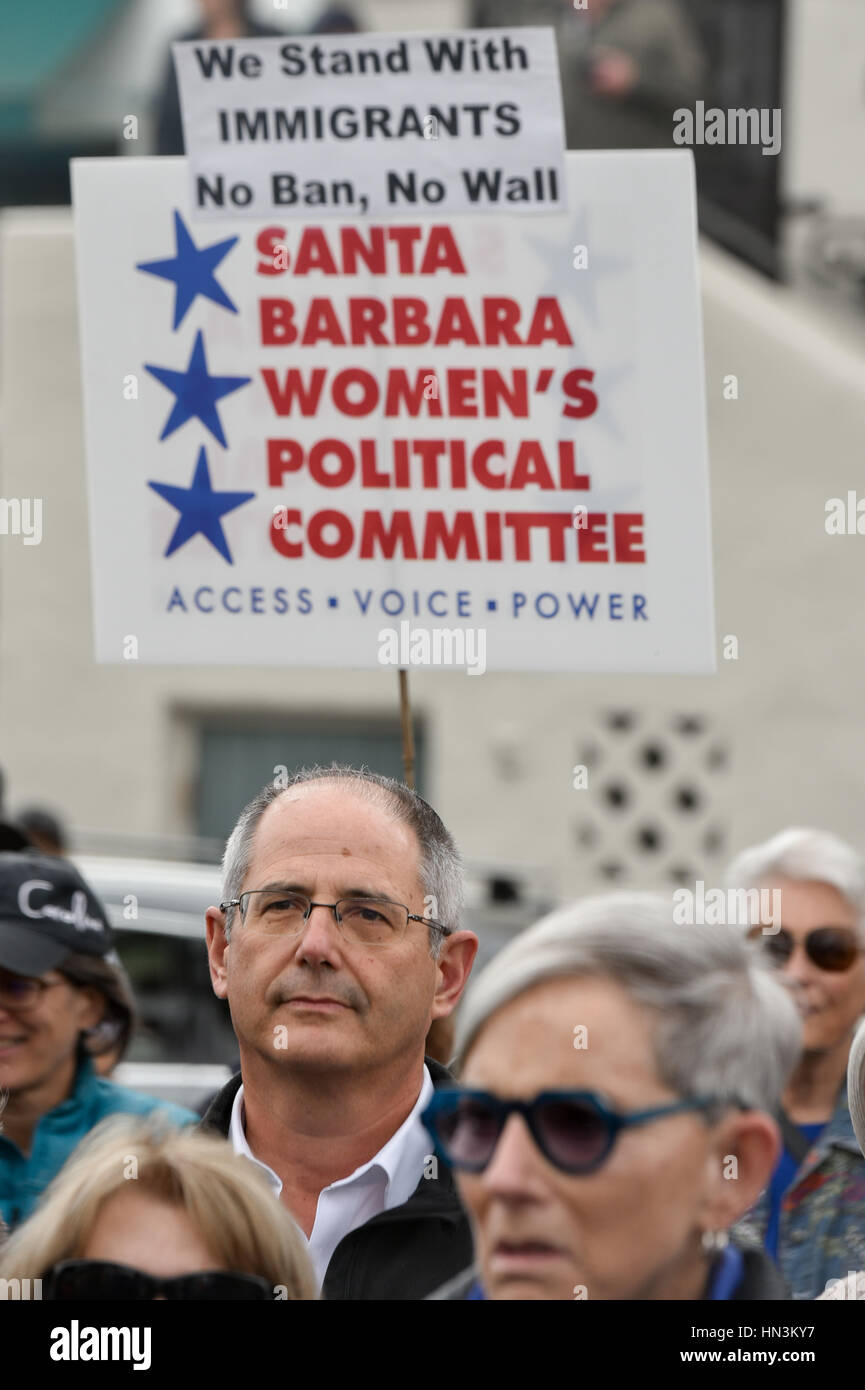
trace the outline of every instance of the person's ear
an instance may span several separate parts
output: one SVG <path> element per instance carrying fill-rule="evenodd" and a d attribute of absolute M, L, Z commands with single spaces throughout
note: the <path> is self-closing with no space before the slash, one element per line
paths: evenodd
<path fill-rule="evenodd" d="M 218 907 L 212 906 L 206 910 L 206 938 L 210 975 L 214 993 L 220 998 L 227 998 L 228 990 L 228 955 L 230 944 L 226 931 L 226 914 Z"/>
<path fill-rule="evenodd" d="M 706 1231 L 725 1230 L 748 1210 L 767 1186 L 781 1149 L 780 1130 L 771 1116 L 760 1110 L 735 1110 L 723 1119 L 716 1129 L 708 1158 L 709 1168 L 709 1182 L 703 1214 L 703 1224 Z"/>
<path fill-rule="evenodd" d="M 478 937 L 472 931 L 462 930 L 444 938 L 439 956 L 436 962 L 437 970 L 436 990 L 431 1013 L 432 1019 L 448 1016 L 455 1008 L 466 985 L 479 945 Z"/>
<path fill-rule="evenodd" d="M 94 986 L 75 985 L 75 1001 L 76 1017 L 80 1031 L 88 1032 L 96 1028 L 103 1021 L 108 1009 L 108 1002 L 102 992 Z"/>

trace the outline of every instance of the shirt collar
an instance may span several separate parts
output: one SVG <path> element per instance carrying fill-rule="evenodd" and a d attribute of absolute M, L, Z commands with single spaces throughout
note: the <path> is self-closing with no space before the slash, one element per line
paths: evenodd
<path fill-rule="evenodd" d="M 46 1114 L 53 1116 L 66 1114 L 68 1110 L 75 1109 L 84 1101 L 99 1079 L 96 1074 L 92 1059 L 89 1053 L 82 1051 L 78 1061 L 71 1089 L 67 1097 Z"/>
<path fill-rule="evenodd" d="M 419 1118 L 435 1091 L 428 1068 L 424 1064 L 422 1084 L 417 1101 L 403 1123 L 372 1158 L 349 1175 L 331 1184 L 329 1191 L 358 1180 L 374 1168 L 379 1168 L 385 1179 L 387 1208 L 406 1202 L 419 1183 L 424 1160 L 431 1147 L 429 1137 Z M 253 1154 L 246 1137 L 243 1104 L 243 1087 L 241 1083 L 233 1101 L 229 1129 L 229 1139 L 236 1153 L 243 1155 L 265 1172 L 276 1196 L 282 1192 L 282 1182 L 276 1173 Z"/>

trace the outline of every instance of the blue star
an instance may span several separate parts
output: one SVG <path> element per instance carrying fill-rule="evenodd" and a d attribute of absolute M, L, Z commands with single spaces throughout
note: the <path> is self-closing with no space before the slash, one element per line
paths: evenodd
<path fill-rule="evenodd" d="M 174 215 L 176 255 L 171 258 L 136 264 L 138 270 L 175 282 L 175 300 L 173 330 L 177 329 L 198 294 L 235 313 L 239 312 L 212 273 L 239 238 L 236 236 L 203 248 L 196 247 L 179 213 L 176 209 Z"/>
<path fill-rule="evenodd" d="M 205 449 L 201 446 L 191 488 L 182 488 L 149 481 L 148 486 L 181 513 L 180 518 L 165 553 L 166 559 L 199 532 L 205 536 L 229 564 L 234 564 L 219 520 L 222 516 L 255 497 L 253 492 L 216 492 L 212 489 Z"/>
<path fill-rule="evenodd" d="M 581 308 L 588 319 L 596 326 L 599 321 L 597 298 L 600 277 L 629 269 L 632 263 L 620 257 L 606 255 L 598 249 L 589 231 L 589 218 L 585 207 L 572 213 L 567 242 L 564 246 L 536 235 L 529 235 L 529 243 L 542 258 L 548 272 L 546 281 L 540 290 L 542 296 L 557 297 L 561 303 L 570 299 Z M 573 268 L 573 248 L 575 244 L 587 245 L 589 259 L 587 269 L 577 270 Z"/>
<path fill-rule="evenodd" d="M 216 408 L 216 401 L 250 382 L 250 377 L 218 377 L 208 375 L 202 334 L 199 329 L 186 372 L 180 372 L 145 364 L 146 370 L 175 395 L 176 400 L 160 437 L 161 441 L 191 418 L 197 417 L 223 447 L 228 447 Z"/>

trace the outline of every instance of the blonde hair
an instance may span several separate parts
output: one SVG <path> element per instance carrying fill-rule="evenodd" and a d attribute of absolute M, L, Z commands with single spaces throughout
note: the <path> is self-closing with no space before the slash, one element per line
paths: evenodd
<path fill-rule="evenodd" d="M 45 1192 L 38 1207 L 0 1250 L 0 1280 L 43 1278 L 58 1261 L 80 1258 L 103 1205 L 135 1182 L 134 1189 L 183 1208 L 213 1254 L 228 1270 L 261 1276 L 291 1300 L 317 1300 L 317 1284 L 303 1236 L 288 1211 L 274 1197 L 263 1174 L 247 1160 L 235 1155 L 227 1141 L 192 1129 L 176 1129 L 156 1112 L 144 1117 L 114 1116 L 102 1122 L 81 1142 Z"/>

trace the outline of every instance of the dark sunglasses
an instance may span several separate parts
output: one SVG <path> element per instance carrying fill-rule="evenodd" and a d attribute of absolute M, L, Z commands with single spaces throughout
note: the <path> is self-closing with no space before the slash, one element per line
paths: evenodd
<path fill-rule="evenodd" d="M 624 1114 L 613 1109 L 597 1093 L 582 1091 L 553 1091 L 541 1093 L 529 1101 L 505 1100 L 484 1091 L 455 1088 L 439 1088 L 421 1117 L 433 1138 L 440 1157 L 454 1168 L 481 1173 L 489 1163 L 510 1114 L 521 1114 L 538 1148 L 550 1163 L 569 1174 L 587 1174 L 599 1168 L 610 1155 L 620 1131 L 678 1113 L 708 1109 L 720 1103 L 713 1097 L 696 1097 L 659 1107 Z"/>
<path fill-rule="evenodd" d="M 101 1260 L 75 1259 L 57 1263 L 47 1274 L 44 1299 L 56 1301 L 95 1300 L 150 1301 L 158 1297 L 171 1301 L 253 1300 L 258 1301 L 273 1300 L 273 1289 L 265 1279 L 244 1273 L 217 1271 L 192 1273 L 170 1278 L 158 1278 L 132 1267 Z"/>
<path fill-rule="evenodd" d="M 813 929 L 804 938 L 802 942 L 809 959 L 821 970 L 832 972 L 843 972 L 850 968 L 861 952 L 855 935 L 849 928 L 826 926 Z M 774 966 L 781 968 L 791 959 L 797 942 L 788 930 L 781 928 L 776 933 L 768 933 L 758 926 L 749 933 L 750 940 L 758 941 Z"/>

